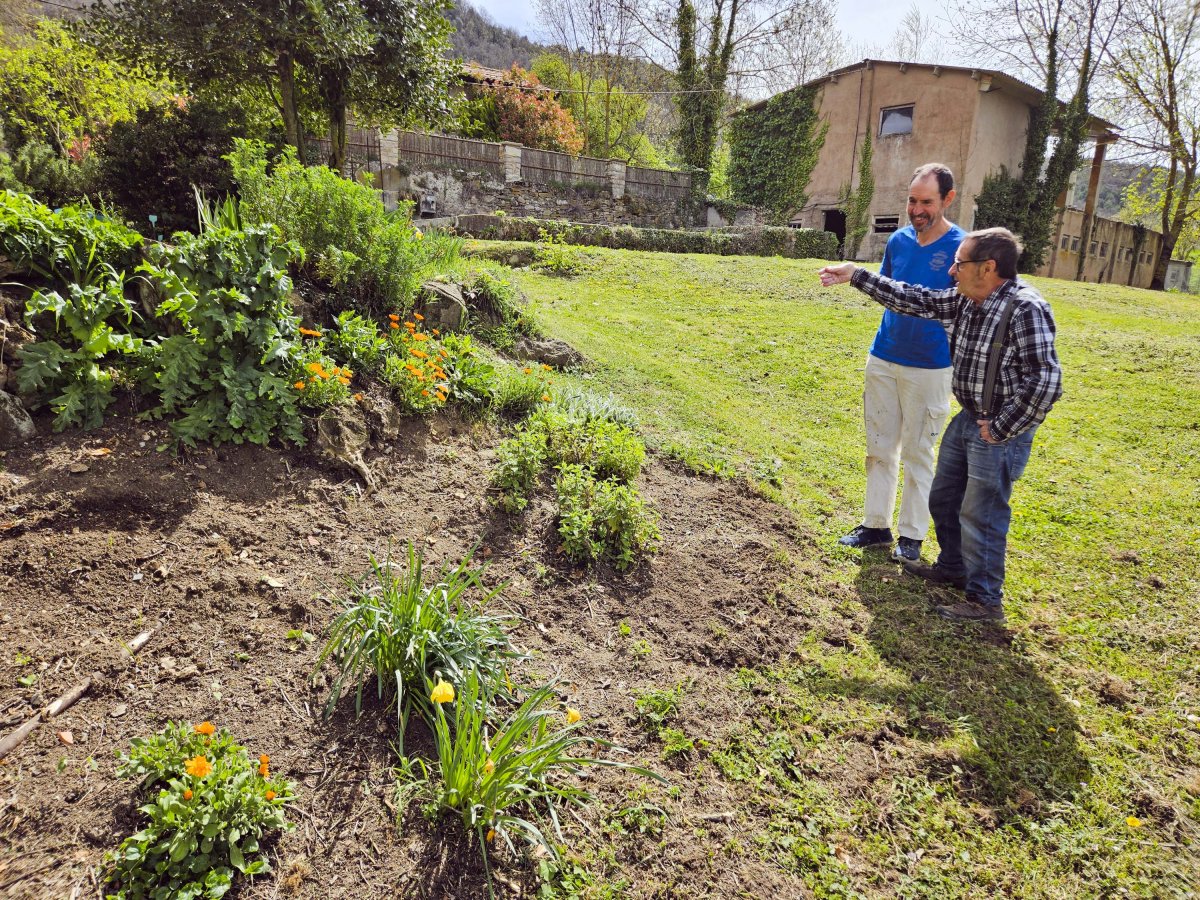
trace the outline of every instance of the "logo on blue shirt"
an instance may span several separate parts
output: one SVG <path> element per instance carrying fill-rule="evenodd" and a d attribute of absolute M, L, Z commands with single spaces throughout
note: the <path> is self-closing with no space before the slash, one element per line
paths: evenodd
<path fill-rule="evenodd" d="M 928 264 L 930 269 L 934 271 L 941 271 L 947 267 L 949 255 L 946 251 L 938 250 L 929 259 Z"/>

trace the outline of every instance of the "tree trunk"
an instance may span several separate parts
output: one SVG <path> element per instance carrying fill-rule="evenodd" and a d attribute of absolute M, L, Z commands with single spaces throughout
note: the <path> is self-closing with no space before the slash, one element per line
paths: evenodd
<path fill-rule="evenodd" d="M 298 158 L 302 163 L 305 161 L 303 139 L 296 99 L 295 60 L 292 51 L 280 51 L 276 61 L 280 90 L 280 105 L 287 142 L 296 149 Z"/>

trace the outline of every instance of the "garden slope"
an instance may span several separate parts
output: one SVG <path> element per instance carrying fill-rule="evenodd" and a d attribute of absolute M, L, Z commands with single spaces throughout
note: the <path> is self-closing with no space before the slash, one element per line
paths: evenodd
<path fill-rule="evenodd" d="M 319 716 L 326 693 L 306 681 L 343 579 L 364 573 L 370 553 L 400 557 L 412 539 L 431 563 L 455 562 L 480 540 L 489 583 L 511 580 L 496 604 L 521 618 L 513 640 L 537 652 L 528 671 L 565 676 L 565 695 L 598 735 L 634 750 L 634 759 L 670 776 L 681 790 L 674 797 L 643 779 L 599 769 L 588 780 L 602 802 L 565 821 L 568 843 L 589 861 L 581 878 L 624 881 L 635 895 L 802 896 L 803 886 L 752 855 L 714 866 L 712 850 L 736 835 L 739 801 L 720 780 L 689 784 L 686 762 L 673 771 L 633 716 L 633 691 L 691 680 L 680 723 L 688 733 L 718 735 L 742 712 L 725 687 L 737 665 L 768 664 L 793 645 L 804 618 L 778 593 L 797 548 L 789 515 L 736 484 L 686 476 L 655 460 L 638 484 L 662 515 L 662 553 L 628 576 L 572 569 L 557 556 L 550 502 L 537 500 L 521 520 L 496 514 L 486 497 L 495 433 L 448 417 L 412 421 L 386 457 L 371 460 L 382 489 L 366 499 L 347 474 L 320 466 L 305 452 L 229 446 L 179 456 L 155 451 L 166 430 L 138 423 L 125 413 L 95 432 L 52 435 L 43 419 L 38 440 L 8 454 L 0 474 L 0 578 L 0 720 L 3 734 L 92 671 L 103 677 L 81 702 L 38 731 L 0 767 L 0 897 L 96 896 L 100 856 L 137 827 L 135 786 L 115 778 L 115 753 L 171 720 L 211 721 L 228 728 L 253 754 L 268 753 L 277 772 L 298 782 L 295 830 L 276 843 L 274 873 L 234 890 L 238 897 L 484 896 L 478 849 L 460 838 L 453 823 L 429 824 L 414 811 L 397 821 L 393 797 L 393 719 L 375 702 L 355 721 L 348 701 L 328 725 Z M 528 893 L 538 885 L 536 863 L 495 853 L 501 895 Z M 644 808 L 669 813 L 643 836 L 613 811 Z M 122 645 L 146 628 L 155 635 L 131 663 L 122 656 Z M 31 688 L 17 680 L 38 674 Z"/>

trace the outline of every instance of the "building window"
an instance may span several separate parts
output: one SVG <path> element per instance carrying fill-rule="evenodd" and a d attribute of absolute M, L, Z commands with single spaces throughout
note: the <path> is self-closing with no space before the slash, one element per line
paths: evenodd
<path fill-rule="evenodd" d="M 1071 236 L 1063 234 L 1061 240 L 1061 250 L 1068 250 Z"/>
<path fill-rule="evenodd" d="M 873 233 L 891 233 L 896 231 L 899 226 L 899 216 L 875 216 L 873 222 Z"/>
<path fill-rule="evenodd" d="M 1071 252 L 1078 252 L 1079 248 L 1080 240 L 1081 239 L 1077 236 L 1071 238 Z"/>
<path fill-rule="evenodd" d="M 1094 256 L 1097 251 L 1097 241 L 1091 241 L 1089 245 L 1089 255 Z"/>
<path fill-rule="evenodd" d="M 1106 258 L 1108 253 L 1108 242 L 1102 242 L 1100 246 L 1100 255 L 1102 258 Z"/>
<path fill-rule="evenodd" d="M 913 105 L 881 109 L 880 120 L 880 136 L 911 134 L 913 130 Z"/>

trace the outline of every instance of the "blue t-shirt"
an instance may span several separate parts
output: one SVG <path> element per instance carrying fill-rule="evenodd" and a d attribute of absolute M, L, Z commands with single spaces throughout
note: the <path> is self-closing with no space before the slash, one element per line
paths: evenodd
<path fill-rule="evenodd" d="M 928 246 L 921 246 L 911 224 L 894 232 L 888 241 L 880 271 L 882 275 L 907 283 L 937 289 L 953 287 L 954 282 L 949 272 L 956 250 L 967 233 L 955 224 L 941 237 Z M 880 327 L 870 351 L 876 357 L 896 364 L 920 368 L 944 368 L 952 365 L 945 328 L 939 321 L 909 316 L 885 309 Z"/>

